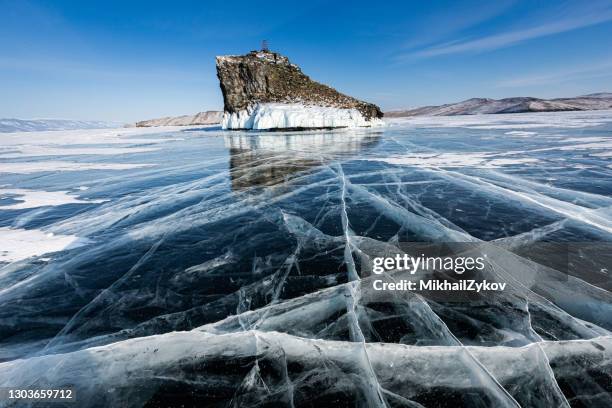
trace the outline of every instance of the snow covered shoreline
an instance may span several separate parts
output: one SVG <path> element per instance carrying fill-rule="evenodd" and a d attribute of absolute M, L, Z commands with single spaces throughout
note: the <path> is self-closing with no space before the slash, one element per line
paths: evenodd
<path fill-rule="evenodd" d="M 375 118 L 368 120 L 356 109 L 346 109 L 330 107 L 311 106 L 300 104 L 266 103 L 256 105 L 252 108 L 243 110 L 236 113 L 224 113 L 222 124 L 222 129 L 247 129 L 260 130 L 283 129 L 332 128 L 346 128 L 384 126 L 382 119 Z"/>

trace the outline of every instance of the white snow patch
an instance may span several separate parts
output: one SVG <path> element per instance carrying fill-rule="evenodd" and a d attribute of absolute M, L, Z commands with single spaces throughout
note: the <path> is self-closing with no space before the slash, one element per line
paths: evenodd
<path fill-rule="evenodd" d="M 301 104 L 262 103 L 256 105 L 252 108 L 235 113 L 224 113 L 222 124 L 222 129 L 249 129 L 260 130 L 290 128 L 306 128 L 367 127 L 384 125 L 383 121 L 379 119 L 367 120 L 357 109 L 343 109 L 331 107 L 310 106 Z"/>
<path fill-rule="evenodd" d="M 104 202 L 104 200 L 83 200 L 71 195 L 69 195 L 67 191 L 42 191 L 23 189 L 4 189 L 0 188 L 0 198 L 8 196 L 18 201 L 17 203 L 4 205 L 0 204 L 0 210 L 11 209 L 22 209 L 35 208 L 45 206 L 54 206 L 73 203 L 97 203 Z"/>
<path fill-rule="evenodd" d="M 0 173 L 26 174 L 49 171 L 71 171 L 94 170 L 126 170 L 154 166 L 154 164 L 142 164 L 120 163 L 85 163 L 61 161 L 44 161 L 42 162 L 12 162 L 14 163 L 4 162 L 0 163 Z"/>
<path fill-rule="evenodd" d="M 5 147 L 19 145 L 21 146 L 26 145 L 32 146 L 37 145 L 52 146 L 50 145 L 81 145 L 104 144 L 126 144 L 161 143 L 173 141 L 178 139 L 167 135 L 161 135 L 162 132 L 180 131 L 186 129 L 185 127 L 165 127 L 163 128 L 138 128 L 104 129 L 72 130 L 62 131 L 46 131 L 26 132 L 0 133 L 0 146 Z M 146 138 L 137 138 L 146 135 L 152 135 Z"/>
<path fill-rule="evenodd" d="M 494 168 L 504 166 L 515 165 L 519 164 L 536 163 L 541 160 L 534 158 L 493 158 L 486 162 L 482 167 L 487 167 Z"/>
<path fill-rule="evenodd" d="M 537 134 L 537 132 L 525 131 L 509 131 L 504 133 L 507 135 L 522 137 L 527 137 L 532 136 Z"/>
<path fill-rule="evenodd" d="M 385 158 L 376 158 L 370 159 L 396 165 L 404 165 L 426 167 L 470 167 L 493 168 L 518 164 L 534 163 L 539 161 L 534 158 L 496 158 L 490 153 L 486 153 L 450 152 L 448 153 L 427 153 Z"/>
<path fill-rule="evenodd" d="M 559 142 L 565 143 L 569 142 L 576 143 L 590 143 L 607 142 L 611 141 L 609 137 L 571 137 L 569 138 L 564 138 L 559 140 Z"/>
<path fill-rule="evenodd" d="M 559 147 L 556 149 L 565 151 L 582 150 L 586 150 L 597 149 L 595 150 L 604 149 L 612 149 L 612 138 L 607 140 L 598 142 L 577 144 Z"/>
<path fill-rule="evenodd" d="M 39 230 L 12 229 L 5 227 L 0 227 L 0 238 L 2 245 L 0 248 L 0 262 L 14 262 L 34 256 L 79 247 L 92 242 L 88 239 L 70 235 L 57 235 Z"/>
<path fill-rule="evenodd" d="M 60 156 L 83 155 L 114 155 L 150 152 L 158 150 L 160 148 L 148 147 L 98 147 L 74 148 L 34 145 L 24 145 L 16 147 L 17 153 L 13 150 L 5 153 L 0 150 L 0 157 L 5 158 L 35 157 L 40 156 Z"/>
<path fill-rule="evenodd" d="M 8 159 L 47 156 L 62 156 L 83 155 L 104 156 L 137 153 L 153 152 L 160 149 L 159 144 L 182 139 L 169 136 L 160 132 L 169 132 L 183 130 L 177 127 L 166 127 L 168 128 L 104 129 L 60 131 L 49 131 L 0 133 L 0 173 L 25 174 L 48 171 L 110 170 L 123 170 L 153 166 L 152 164 L 116 163 L 81 163 L 55 159 L 40 161 L 31 161 L 8 162 L 3 159 Z"/>

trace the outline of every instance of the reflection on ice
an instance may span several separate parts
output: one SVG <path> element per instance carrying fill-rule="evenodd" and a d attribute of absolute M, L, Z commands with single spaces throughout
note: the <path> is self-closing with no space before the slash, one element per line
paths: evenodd
<path fill-rule="evenodd" d="M 52 147 L 46 145 L 49 135 L 34 135 L 27 141 L 10 134 L 0 162 L 0 236 L 4 245 L 0 251 L 0 386 L 26 387 L 73 384 L 84 406 L 342 406 L 435 407 L 451 400 L 454 406 L 612 406 L 609 378 L 612 353 L 609 243 L 612 239 L 612 177 L 608 152 L 612 126 L 610 112 L 398 120 L 386 128 L 292 133 L 228 133 L 215 128 L 84 131 L 63 134 Z M 414 293 L 373 291 L 369 259 L 406 250 L 405 242 L 471 242 L 489 255 L 493 266 L 483 272 L 487 278 L 508 281 L 508 290 L 459 301 Z M 580 243 L 565 271 L 529 250 L 540 242 Z M 385 279 L 417 279 L 423 276 L 390 272 Z M 110 147 L 122 150 L 120 155 L 105 155 Z"/>
<path fill-rule="evenodd" d="M 307 152 L 324 155 L 337 154 L 354 154 L 369 146 L 374 146 L 380 139 L 383 133 L 379 130 L 361 129 L 341 129 L 322 132 L 309 131 L 286 133 L 277 132 L 269 133 L 254 133 L 242 132 L 225 136 L 225 143 L 227 147 L 239 150 L 261 150 L 271 152 Z"/>
<path fill-rule="evenodd" d="M 230 176 L 232 180 L 232 187 L 237 190 L 247 187 L 270 186 L 288 181 L 293 176 L 341 156 L 356 155 L 362 150 L 375 146 L 380 141 L 380 132 L 368 130 L 341 130 L 323 133 L 307 132 L 261 134 L 251 135 L 243 132 L 239 134 L 225 136 L 225 145 L 229 148 L 230 160 Z"/>

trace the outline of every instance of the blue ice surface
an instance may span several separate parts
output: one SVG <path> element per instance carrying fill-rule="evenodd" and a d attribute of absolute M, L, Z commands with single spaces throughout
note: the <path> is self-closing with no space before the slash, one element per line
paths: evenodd
<path fill-rule="evenodd" d="M 349 264 L 359 265 L 362 253 L 379 244 L 392 245 L 402 242 L 488 241 L 524 249 L 538 242 L 610 242 L 612 231 L 612 112 L 582 112 L 445 118 L 392 119 L 385 127 L 294 132 L 258 132 L 224 131 L 217 127 L 126 132 L 120 143 L 63 143 L 61 137 L 46 144 L 66 150 L 61 155 L 15 156 L 29 141 L 24 133 L 24 142 L 10 145 L 11 158 L 0 157 L 0 166 L 17 162 L 25 166 L 52 161 L 91 164 L 133 164 L 147 166 L 130 169 L 19 171 L 0 173 L 0 188 L 69 192 L 88 202 L 14 210 L 4 208 L 20 199 L 12 195 L 0 199 L 0 228 L 39 230 L 89 239 L 81 246 L 0 265 L 0 361 L 70 351 L 131 338 L 187 330 L 341 285 L 355 279 Z M 431 308 L 463 344 L 489 345 L 525 345 L 534 333 L 507 335 L 518 328 L 487 320 L 500 310 L 479 314 L 431 303 Z M 598 305 L 609 300 L 608 257 L 590 258 L 589 271 L 577 271 L 578 291 Z M 543 339 L 573 339 L 585 336 L 564 326 L 551 328 L 550 310 L 542 305 L 541 324 L 533 327 Z M 612 329 L 612 320 L 568 304 L 566 312 L 599 327 L 597 334 Z M 141 153 L 79 154 L 78 148 L 153 148 Z M 377 335 L 388 341 L 420 341 L 416 338 L 387 333 L 382 325 Z M 486 327 L 489 335 L 473 333 L 474 327 Z M 591 285 L 605 291 L 593 295 Z"/>

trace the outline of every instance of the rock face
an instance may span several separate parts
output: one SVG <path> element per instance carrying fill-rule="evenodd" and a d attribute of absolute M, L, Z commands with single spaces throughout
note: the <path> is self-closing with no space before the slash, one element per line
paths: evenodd
<path fill-rule="evenodd" d="M 136 123 L 129 127 L 146 127 L 169 126 L 182 126 L 205 125 L 220 124 L 224 113 L 220 111 L 207 111 L 205 112 L 201 112 L 194 115 L 185 115 L 174 117 L 166 117 L 142 121 Z"/>
<path fill-rule="evenodd" d="M 224 114 L 223 127 L 230 129 L 268 129 L 313 128 L 368 126 L 381 123 L 383 114 L 377 106 L 343 94 L 330 87 L 314 81 L 304 74 L 297 65 L 291 63 L 287 57 L 271 51 L 254 51 L 242 56 L 220 56 L 216 58 L 217 73 L 224 100 Z"/>
<path fill-rule="evenodd" d="M 596 93 L 572 98 L 542 99 L 530 97 L 518 97 L 495 100 L 487 98 L 473 98 L 462 102 L 437 106 L 428 106 L 414 109 L 385 112 L 386 117 L 432 116 L 442 116 L 509 113 L 542 112 L 570 111 L 612 109 L 612 93 Z"/>

